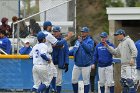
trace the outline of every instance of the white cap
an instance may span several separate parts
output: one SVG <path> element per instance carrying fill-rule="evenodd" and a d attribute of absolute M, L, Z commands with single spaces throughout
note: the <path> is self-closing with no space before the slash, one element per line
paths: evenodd
<path fill-rule="evenodd" d="M 29 40 L 25 40 L 24 43 L 27 44 L 25 43 L 30 43 Z"/>

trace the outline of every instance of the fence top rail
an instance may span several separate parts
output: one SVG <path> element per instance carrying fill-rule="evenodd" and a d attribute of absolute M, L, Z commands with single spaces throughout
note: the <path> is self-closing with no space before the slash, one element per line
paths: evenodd
<path fill-rule="evenodd" d="M 30 16 L 18 21 L 12 24 L 14 24 L 14 25 L 21 22 L 26 20 L 37 15 L 47 11 L 57 7 L 61 5 L 65 4 L 73 0 L 68 0 L 66 1 L 61 3 L 48 9 L 41 11 Z"/>
<path fill-rule="evenodd" d="M 51 21 L 53 25 L 55 25 L 67 27 L 73 27 L 73 23 L 74 25 L 73 21 L 60 21 L 62 22 L 55 21 Z M 37 21 L 38 24 L 42 27 L 44 22 L 42 21 Z M 27 26 L 29 26 L 29 22 L 25 22 Z M 8 25 L 11 25 L 12 22 L 8 22 Z M 0 24 L 1 26 L 1 22 Z"/>
<path fill-rule="evenodd" d="M 17 54 L 7 55 L 1 54 L 0 57 L 0 59 L 29 59 L 31 57 L 28 55 L 23 55 Z M 73 56 L 69 56 L 70 60 L 71 59 L 75 58 Z"/>

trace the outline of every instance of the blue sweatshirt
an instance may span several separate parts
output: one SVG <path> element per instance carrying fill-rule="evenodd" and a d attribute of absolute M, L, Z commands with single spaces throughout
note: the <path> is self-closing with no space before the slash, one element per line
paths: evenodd
<path fill-rule="evenodd" d="M 30 47 L 24 47 L 26 46 L 22 47 L 19 51 L 20 54 L 29 54 L 31 52 L 32 48 Z"/>
<path fill-rule="evenodd" d="M 6 37 L 2 38 L 0 38 L 0 48 L 6 52 L 7 54 L 11 54 L 12 50 L 11 41 Z"/>
<path fill-rule="evenodd" d="M 137 40 L 135 44 L 138 52 L 136 60 L 136 68 L 140 70 L 140 40 L 138 40 L 138 42 Z"/>
<path fill-rule="evenodd" d="M 98 62 L 98 67 L 106 67 L 112 65 L 113 60 L 112 55 L 104 45 L 100 42 L 101 43 L 97 44 L 96 48 L 95 46 L 94 56 L 93 61 L 94 59 L 93 63 L 94 62 L 95 65 L 95 62 Z M 110 46 L 114 47 L 114 45 L 108 41 L 107 40 L 107 44 Z"/>
<path fill-rule="evenodd" d="M 59 68 L 64 69 L 65 64 L 69 64 L 69 50 L 67 42 L 64 43 L 64 44 L 60 46 L 59 44 L 59 46 L 57 45 L 53 47 L 52 57 L 54 65 L 58 65 Z M 63 37 L 61 37 L 57 38 L 58 41 L 62 41 L 63 39 Z"/>
<path fill-rule="evenodd" d="M 72 50 L 70 50 L 69 54 L 70 56 L 74 56 L 75 65 L 81 67 L 86 67 L 91 65 L 93 61 L 93 55 L 94 47 L 94 43 L 93 39 L 89 36 L 87 36 L 81 43 L 78 39 L 76 42 Z"/>

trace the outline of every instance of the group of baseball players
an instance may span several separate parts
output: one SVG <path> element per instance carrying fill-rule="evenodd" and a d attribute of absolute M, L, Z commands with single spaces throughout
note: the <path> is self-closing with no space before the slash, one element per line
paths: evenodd
<path fill-rule="evenodd" d="M 75 44 L 71 50 L 69 50 L 69 45 L 68 47 L 67 41 L 73 36 L 73 32 L 69 32 L 65 38 L 61 34 L 61 27 L 57 26 L 53 26 L 53 28 L 52 29 L 52 24 L 50 21 L 46 21 L 43 25 L 43 30 L 38 33 L 37 35 L 38 43 L 34 46 L 29 54 L 32 59 L 33 57 L 33 69 L 32 69 L 34 84 L 32 91 L 36 93 L 49 93 L 50 89 L 55 93 L 61 93 L 62 81 L 62 76 L 63 70 L 68 71 L 69 61 L 69 56 L 74 56 L 74 66 L 72 72 L 72 85 L 74 93 L 78 93 L 78 81 L 81 74 L 82 74 L 82 77 L 84 85 L 84 93 L 89 93 L 90 91 L 90 75 L 91 69 L 95 69 L 95 66 L 98 66 L 99 81 L 101 93 L 105 93 L 105 86 L 109 87 L 110 93 L 114 93 L 114 89 L 115 83 L 113 77 L 114 77 L 113 68 L 113 55 L 120 55 L 121 63 L 121 80 L 120 80 L 122 87 L 122 93 L 136 93 L 137 85 L 137 81 L 139 81 L 140 77 L 140 53 L 139 55 L 140 47 L 140 41 L 134 42 L 130 37 L 126 35 L 125 31 L 122 29 L 118 29 L 115 33 L 114 35 L 119 42 L 120 42 L 118 46 L 116 48 L 113 43 L 109 42 L 108 35 L 105 31 L 100 34 L 101 41 L 95 46 L 94 40 L 92 38 L 89 33 L 90 29 L 87 27 L 82 27 L 80 31 L 81 31 L 81 35 L 79 36 L 75 42 Z M 51 32 L 51 31 L 53 31 L 53 36 Z"/>

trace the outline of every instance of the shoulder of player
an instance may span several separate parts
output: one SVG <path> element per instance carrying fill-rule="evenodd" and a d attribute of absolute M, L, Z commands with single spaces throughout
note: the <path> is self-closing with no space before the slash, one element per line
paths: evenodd
<path fill-rule="evenodd" d="M 47 36 L 53 35 L 49 32 L 45 31 L 42 32 Z"/>

